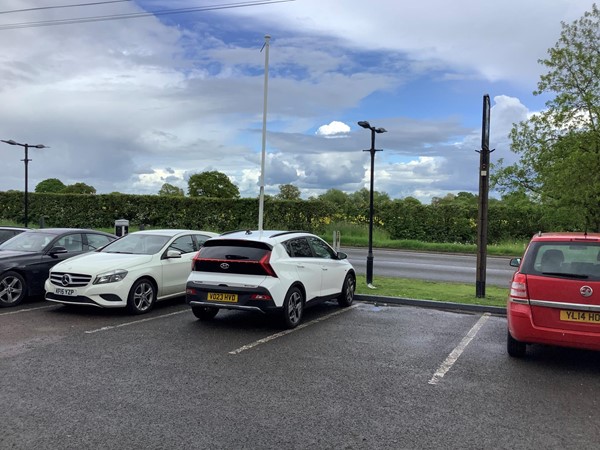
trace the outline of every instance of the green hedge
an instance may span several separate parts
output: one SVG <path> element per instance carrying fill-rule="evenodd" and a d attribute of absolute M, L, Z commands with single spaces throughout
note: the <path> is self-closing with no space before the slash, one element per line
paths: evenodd
<path fill-rule="evenodd" d="M 132 226 L 196 229 L 220 232 L 238 229 L 256 229 L 258 222 L 258 199 L 225 199 L 116 194 L 103 195 L 51 194 L 29 193 L 29 222 L 34 225 L 43 217 L 46 226 L 105 228 L 112 228 L 116 219 L 128 219 Z M 457 203 L 424 205 L 414 201 L 395 200 L 379 206 L 375 211 L 374 224 L 389 234 L 390 238 L 437 242 L 475 243 L 477 238 L 477 206 Z M 298 229 L 320 234 L 330 222 L 344 222 L 358 224 L 368 224 L 369 212 L 368 205 L 352 205 L 352 211 L 340 211 L 340 207 L 329 202 L 317 200 L 280 201 L 267 198 L 264 207 L 264 229 Z M 569 222 L 574 219 L 538 205 L 510 207 L 499 202 L 489 204 L 488 227 L 488 243 L 527 240 L 538 231 L 563 230 L 577 230 L 577 224 Z M 23 224 L 23 192 L 0 192 L 0 218 Z"/>
<path fill-rule="evenodd" d="M 28 216 L 30 224 L 37 224 L 43 216 L 45 227 L 71 227 L 112 228 L 116 219 L 128 219 L 131 226 L 195 229 L 220 232 L 237 229 L 256 229 L 258 225 L 258 199 L 225 199 L 197 198 L 170 196 L 113 194 L 104 195 L 52 194 L 29 193 Z M 267 199 L 264 206 L 263 229 L 294 229 L 320 232 L 323 226 L 322 218 L 331 214 L 329 204 L 318 201 L 274 201 Z M 19 223 L 24 223 L 23 193 L 15 192 L 0 192 L 0 217 Z"/>

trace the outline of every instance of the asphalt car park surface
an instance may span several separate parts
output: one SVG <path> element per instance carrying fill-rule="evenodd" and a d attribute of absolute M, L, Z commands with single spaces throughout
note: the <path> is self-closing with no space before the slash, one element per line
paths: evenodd
<path fill-rule="evenodd" d="M 598 417 L 600 382 L 600 353 L 533 345 L 525 359 L 511 359 L 506 353 L 506 319 L 502 316 L 478 312 L 454 312 L 425 308 L 357 302 L 349 309 L 330 302 L 306 311 L 303 324 L 293 330 L 283 332 L 269 316 L 224 310 L 213 322 L 199 323 L 181 298 L 164 302 L 145 316 L 131 316 L 120 310 L 83 309 L 36 302 L 0 311 L 0 448 L 30 449 L 85 448 L 456 448 L 597 448 L 600 432 Z"/>

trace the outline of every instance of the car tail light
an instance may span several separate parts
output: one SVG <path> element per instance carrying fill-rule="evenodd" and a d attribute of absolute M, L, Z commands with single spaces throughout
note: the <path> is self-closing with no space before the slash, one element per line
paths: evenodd
<path fill-rule="evenodd" d="M 200 254 L 202 250 L 201 248 L 195 255 L 192 260 L 191 263 L 191 271 L 195 271 L 196 262 L 200 259 Z"/>
<path fill-rule="evenodd" d="M 510 297 L 515 298 L 524 299 L 528 299 L 527 279 L 527 275 L 517 272 L 514 276 L 511 284 L 510 293 Z"/>
<path fill-rule="evenodd" d="M 265 272 L 266 276 L 271 276 L 277 278 L 277 274 L 275 272 L 273 268 L 270 264 L 270 260 L 271 252 L 269 251 L 260 259 L 259 263 Z"/>
<path fill-rule="evenodd" d="M 252 294 L 250 298 L 252 299 L 250 300 L 260 300 L 267 301 L 272 300 L 272 297 L 270 295 L 264 294 Z"/>

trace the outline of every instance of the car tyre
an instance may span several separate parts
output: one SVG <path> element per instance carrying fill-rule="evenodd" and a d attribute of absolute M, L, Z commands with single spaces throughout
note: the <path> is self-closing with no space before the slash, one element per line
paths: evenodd
<path fill-rule="evenodd" d="M 219 308 L 207 306 L 193 306 L 192 311 L 195 317 L 202 321 L 209 321 L 213 319 L 217 314 L 219 312 Z"/>
<path fill-rule="evenodd" d="M 304 308 L 304 297 L 301 291 L 298 287 L 291 287 L 287 293 L 284 301 L 282 314 L 283 324 L 287 329 L 292 329 L 298 326 L 302 319 Z"/>
<path fill-rule="evenodd" d="M 0 307 L 10 307 L 15 306 L 21 303 L 25 297 L 26 291 L 26 284 L 24 278 L 19 273 L 12 271 L 8 271 L 0 276 Z"/>
<path fill-rule="evenodd" d="M 138 315 L 146 313 L 150 311 L 154 305 L 157 293 L 154 284 L 148 278 L 141 278 L 134 283 L 128 295 L 127 307 L 130 313 Z"/>
<path fill-rule="evenodd" d="M 516 357 L 520 358 L 525 356 L 526 352 L 526 344 L 513 338 L 509 330 L 507 333 L 507 350 L 508 354 L 512 357 Z"/>
<path fill-rule="evenodd" d="M 354 274 L 348 273 L 345 278 L 344 281 L 341 294 L 338 298 L 338 304 L 342 307 L 348 307 L 352 305 L 354 297 L 356 286 L 356 280 Z"/>

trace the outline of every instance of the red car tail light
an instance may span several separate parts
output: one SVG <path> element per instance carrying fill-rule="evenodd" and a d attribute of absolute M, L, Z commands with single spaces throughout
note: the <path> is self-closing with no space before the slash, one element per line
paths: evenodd
<path fill-rule="evenodd" d="M 271 252 L 269 251 L 260 259 L 259 263 L 265 272 L 266 276 L 271 276 L 277 278 L 277 274 L 275 272 L 273 268 L 270 264 L 270 260 Z"/>
<path fill-rule="evenodd" d="M 267 301 L 272 300 L 272 297 L 270 295 L 264 294 L 252 294 L 250 298 L 252 299 L 250 300 L 263 300 Z"/>
<path fill-rule="evenodd" d="M 191 262 L 191 271 L 195 271 L 196 264 L 197 262 L 200 258 L 200 254 L 202 250 L 201 248 L 194 256 Z"/>
<path fill-rule="evenodd" d="M 516 273 L 513 278 L 511 285 L 510 292 L 510 297 L 515 298 L 524 299 L 528 299 L 527 279 L 527 275 L 519 273 Z"/>

